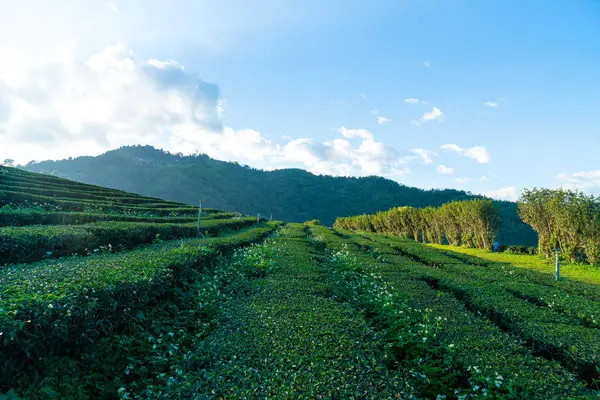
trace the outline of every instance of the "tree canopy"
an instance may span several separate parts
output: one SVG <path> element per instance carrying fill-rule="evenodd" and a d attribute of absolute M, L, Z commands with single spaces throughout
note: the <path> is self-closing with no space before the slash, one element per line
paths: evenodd
<path fill-rule="evenodd" d="M 362 215 L 336 218 L 335 227 L 352 230 L 362 230 L 395 235 L 412 239 L 418 242 L 442 244 L 446 242 L 452 245 L 490 249 L 499 230 L 501 220 L 497 206 L 490 199 L 474 199 L 450 202 L 436 208 L 432 207 L 418 208 L 405 206 L 396 208 L 370 215 Z"/>

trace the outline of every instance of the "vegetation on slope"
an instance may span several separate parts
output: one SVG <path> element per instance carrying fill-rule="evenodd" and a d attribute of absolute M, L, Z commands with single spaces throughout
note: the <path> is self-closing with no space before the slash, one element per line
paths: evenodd
<path fill-rule="evenodd" d="M 182 213 L 160 215 L 160 209 L 186 210 L 188 206 L 5 168 L 3 174 L 14 181 L 27 180 L 27 185 L 11 187 L 21 194 L 0 212 L 1 229 L 0 241 L 26 254 L 50 248 L 48 243 L 71 243 L 68 248 L 101 246 L 84 256 L 66 256 L 68 252 L 53 251 L 58 258 L 19 264 L 0 261 L 0 306 L 0 394 L 10 390 L 27 399 L 58 399 L 134 398 L 145 399 L 218 398 L 309 398 L 564 399 L 597 399 L 600 359 L 600 295 L 595 274 L 581 274 L 556 282 L 535 263 L 524 268 L 459 252 L 441 250 L 406 239 L 365 232 L 358 235 L 326 228 L 315 221 L 289 225 L 264 241 L 281 223 L 256 223 L 254 218 L 220 219 L 224 214 L 213 209 L 202 224 L 217 237 L 175 239 L 194 234 L 196 221 Z M 113 207 L 102 212 L 73 212 L 58 203 L 32 205 L 25 197 L 42 186 L 53 193 L 48 198 L 67 205 L 74 200 L 84 207 L 107 202 Z M 100 244 L 124 242 L 121 249 Z M 148 211 L 131 210 L 142 203 Z M 43 224 L 32 224 L 40 214 Z"/>
<path fill-rule="evenodd" d="M 105 221 L 81 225 L 34 225 L 18 227 L 0 227 L 0 264 L 31 262 L 46 259 L 72 255 L 81 255 L 90 254 L 101 249 L 113 251 L 133 248 L 143 244 L 150 244 L 157 241 L 194 237 L 198 235 L 197 222 L 185 223 L 153 223 Z M 201 234 L 215 236 L 226 230 L 238 229 L 256 223 L 256 218 L 252 217 L 231 219 L 206 219 L 201 221 L 200 228 Z"/>
<path fill-rule="evenodd" d="M 195 285 L 201 282 L 212 285 L 203 275 L 216 272 L 232 250 L 260 241 L 278 226 L 279 222 L 258 224 L 256 219 L 207 209 L 201 222 L 200 231 L 202 238 L 173 240 L 197 236 L 197 209 L 185 205 L 3 167 L 0 171 L 0 185 L 5 189 L 0 194 L 0 321 L 0 393 L 13 389 L 27 398 L 74 399 L 123 396 L 113 385 L 128 379 L 119 376 L 130 374 L 123 369 L 144 343 L 129 342 L 130 346 L 116 338 L 150 338 L 145 332 L 156 327 L 155 321 L 166 323 L 165 316 L 170 315 L 169 323 L 182 317 L 173 313 L 176 308 L 187 315 L 184 300 L 197 293 Z M 157 370 L 165 363 L 155 357 L 148 361 L 151 370 Z M 194 212 L 194 218 L 187 217 L 189 210 Z M 148 314 L 158 319 L 148 320 Z M 101 369 L 105 374 L 95 375 Z M 228 234 L 240 229 L 240 233 Z"/>
<path fill-rule="evenodd" d="M 592 398 L 598 394 L 585 388 L 587 375 L 576 377 L 573 371 L 560 365 L 550 356 L 546 358 L 538 349 L 519 337 L 516 330 L 508 330 L 492 318 L 482 320 L 481 315 L 488 316 L 483 310 L 473 309 L 467 298 L 433 284 L 432 277 L 453 276 L 453 272 L 449 270 L 456 261 L 437 253 L 437 251 L 411 241 L 385 238 L 376 234 L 370 234 L 366 237 L 336 233 L 320 227 L 313 227 L 313 232 L 335 251 L 335 257 L 342 260 L 340 283 L 352 289 L 347 296 L 361 308 L 378 325 L 389 332 L 390 346 L 401 364 L 424 376 L 421 391 L 425 398 L 436 398 L 436 392 L 451 398 L 557 399 Z M 488 291 L 497 294 L 500 300 L 510 301 L 515 298 L 493 286 Z M 576 338 L 576 334 L 564 337 L 575 341 L 573 345 L 578 346 L 588 338 Z M 407 243 L 415 248 L 410 251 L 398 250 L 398 243 Z M 525 300 L 518 300 L 523 307 L 533 306 Z M 383 295 L 378 287 L 386 288 L 382 300 L 376 300 Z M 589 349 L 593 350 L 596 346 L 588 341 Z M 564 326 L 557 324 L 554 329 L 562 330 Z M 518 306 L 514 312 L 521 312 Z M 578 371 L 577 367 L 568 365 Z"/>
<path fill-rule="evenodd" d="M 272 171 L 263 171 L 232 163 L 214 160 L 205 155 L 184 156 L 180 154 L 171 154 L 146 146 L 134 146 L 111 151 L 97 157 L 82 157 L 60 161 L 31 162 L 25 168 L 30 171 L 48 173 L 96 184 L 197 205 L 198 199 L 204 199 L 207 206 L 255 215 L 256 213 L 282 220 L 300 222 L 317 218 L 327 225 L 331 225 L 337 216 L 349 215 L 370 214 L 400 206 L 424 207 L 431 206 L 437 207 L 450 201 L 471 199 L 477 197 L 463 191 L 453 190 L 426 190 L 405 186 L 384 178 L 371 176 L 362 178 L 318 176 L 299 169 L 288 169 Z M 515 202 L 496 202 L 500 210 L 502 225 L 498 238 L 502 244 L 536 245 L 536 234 L 518 218 Z"/>
<path fill-rule="evenodd" d="M 551 277 L 531 271 L 525 271 L 497 264 L 468 263 L 463 260 L 413 242 L 371 234 L 367 236 L 378 245 L 385 245 L 397 254 L 416 261 L 408 271 L 435 289 L 451 295 L 462 302 L 470 311 L 486 317 L 501 329 L 510 333 L 527 345 L 536 356 L 560 362 L 563 367 L 578 376 L 581 381 L 596 389 L 598 374 L 596 366 L 600 360 L 600 348 L 597 342 L 597 326 L 595 322 L 600 305 L 596 285 L 576 282 L 558 282 L 552 285 Z M 538 296 L 545 301 L 536 301 Z M 563 297 L 559 302 L 554 300 Z"/>
<path fill-rule="evenodd" d="M 546 284 L 554 284 L 555 263 L 554 259 L 548 260 L 537 255 L 517 254 L 506 252 L 493 252 L 477 249 L 444 245 L 429 245 L 441 251 L 468 264 L 473 264 L 483 266 L 502 266 L 506 268 L 512 268 L 520 274 L 527 274 L 529 271 L 536 272 L 535 276 L 546 276 Z M 570 286 L 573 281 L 577 281 L 589 284 L 600 285 L 600 270 L 595 266 L 579 263 L 571 263 L 561 258 L 560 263 L 561 268 L 560 273 L 562 287 Z M 590 291 L 598 290 L 594 287 L 589 287 Z"/>
<path fill-rule="evenodd" d="M 203 393 L 210 393 L 209 398 L 269 398 L 288 399 L 311 398 L 359 398 L 363 399 L 408 398 L 411 389 L 406 380 L 406 371 L 398 371 L 388 368 L 388 354 L 382 346 L 384 342 L 382 336 L 373 332 L 361 317 L 347 305 L 337 302 L 329 296 L 330 285 L 326 268 L 319 261 L 319 252 L 312 247 L 303 226 L 294 224 L 285 228 L 270 245 L 272 269 L 265 278 L 254 281 L 255 294 L 228 304 L 224 311 L 222 325 L 200 345 L 209 362 L 202 374 L 206 380 Z"/>

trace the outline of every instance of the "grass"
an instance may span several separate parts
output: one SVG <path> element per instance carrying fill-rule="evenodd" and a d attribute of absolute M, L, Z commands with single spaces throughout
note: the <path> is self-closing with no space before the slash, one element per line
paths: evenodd
<path fill-rule="evenodd" d="M 440 245 L 430 244 L 431 247 L 455 253 L 470 255 L 482 259 L 500 263 L 508 264 L 514 267 L 543 273 L 549 276 L 554 276 L 555 268 L 554 260 L 547 260 L 538 256 L 503 253 L 495 253 L 490 251 L 477 249 L 444 245 Z M 561 277 L 573 280 L 596 285 L 600 284 L 600 269 L 594 266 L 583 264 L 577 264 L 561 261 Z"/>

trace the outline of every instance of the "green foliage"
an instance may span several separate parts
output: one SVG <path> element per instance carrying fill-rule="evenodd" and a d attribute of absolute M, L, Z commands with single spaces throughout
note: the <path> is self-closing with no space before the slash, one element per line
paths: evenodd
<path fill-rule="evenodd" d="M 600 198 L 575 191 L 560 189 L 535 189 L 523 191 L 518 203 L 520 217 L 537 232 L 539 237 L 539 253 L 547 257 L 551 257 L 554 249 L 559 248 L 565 258 L 570 261 L 586 261 L 592 264 L 600 264 Z"/>
<path fill-rule="evenodd" d="M 322 225 L 320 221 L 316 219 L 312 219 L 314 220 L 307 221 L 303 224 L 308 225 Z"/>
<path fill-rule="evenodd" d="M 513 245 L 509 245 L 507 246 L 500 246 L 498 250 L 500 252 L 505 252 L 511 254 L 516 254 L 533 255 L 538 254 L 538 250 L 536 247 L 524 246 Z"/>
<path fill-rule="evenodd" d="M 386 366 L 388 354 L 382 349 L 381 336 L 374 333 L 359 315 L 346 305 L 336 301 L 328 295 L 329 286 L 327 270 L 318 261 L 320 256 L 307 241 L 304 225 L 290 224 L 267 246 L 272 250 L 268 258 L 277 267 L 263 279 L 254 280 L 252 295 L 225 305 L 219 325 L 215 332 L 197 344 L 196 348 L 202 360 L 206 360 L 201 371 L 184 375 L 192 389 L 181 384 L 182 390 L 175 396 L 165 396 L 164 392 L 150 396 L 144 391 L 142 398 L 190 398 L 199 393 L 205 398 L 266 398 L 289 399 L 312 398 L 383 398 L 408 397 L 412 390 L 406 383 L 405 372 L 390 369 Z"/>
<path fill-rule="evenodd" d="M 564 343 L 564 351 L 571 344 L 576 348 L 594 352 L 596 347 L 588 333 L 580 337 L 582 330 L 575 321 L 550 308 L 546 311 L 510 293 L 498 283 L 499 279 L 511 280 L 512 276 L 501 269 L 492 271 L 480 266 L 467 266 L 449 256 L 411 241 L 371 234 L 364 237 L 350 236 L 346 239 L 323 230 L 314 229 L 315 233 L 324 237 L 328 246 L 338 249 L 346 249 L 356 259 L 353 264 L 359 266 L 361 273 L 391 285 L 397 298 L 395 302 L 389 302 L 388 307 L 399 307 L 404 300 L 414 309 L 428 310 L 429 320 L 439 322 L 439 326 L 431 329 L 436 334 L 426 340 L 432 347 L 417 365 L 429 372 L 432 382 L 437 382 L 435 373 L 442 374 L 442 380 L 455 375 L 457 381 L 448 380 L 441 388 L 448 397 L 469 398 L 516 398 L 539 399 L 587 398 L 595 395 L 587 392 L 582 383 L 588 378 L 584 373 L 577 380 L 569 370 L 580 373 L 579 364 L 566 364 L 566 369 L 554 361 L 547 361 L 540 357 L 548 347 L 537 348 L 539 341 L 529 347 L 521 334 L 525 333 L 520 327 L 530 321 L 531 331 L 538 330 L 538 337 L 549 337 L 553 328 L 554 343 Z M 472 295 L 485 293 L 487 308 L 476 308 Z M 496 319 L 497 314 L 489 313 L 490 307 L 500 310 L 506 307 L 505 319 Z M 403 331 L 389 336 L 392 343 L 399 335 L 404 339 L 407 335 Z M 540 320 L 549 314 L 556 314 L 553 320 L 548 319 L 542 327 Z M 373 291 L 375 286 L 366 284 L 363 292 Z M 503 325 L 499 321 L 513 321 L 516 325 Z M 485 280 L 474 272 L 489 274 Z M 375 321 L 379 324 L 380 316 L 375 313 Z M 572 349 L 572 354 L 576 352 L 582 357 L 583 353 Z M 448 369 L 435 369 L 441 364 Z M 573 324 L 567 329 L 566 320 Z M 365 312 L 374 314 L 368 307 Z M 578 333 L 568 333 L 571 328 Z M 399 353 L 402 360 L 406 353 Z M 448 284 L 459 280 L 460 284 Z M 351 301 L 362 299 L 355 296 Z M 435 394 L 424 397 L 435 398 Z M 539 318 L 531 320 L 535 315 Z"/>
<path fill-rule="evenodd" d="M 180 203 L 165 201 L 160 200 L 127 193 L 121 193 L 109 190 L 103 191 L 89 191 L 85 188 L 74 186 L 70 188 L 60 187 L 49 187 L 43 184 L 38 183 L 18 182 L 5 182 L 0 185 L 0 190 L 23 192 L 47 197 L 66 198 L 82 200 L 90 200 L 98 202 L 115 202 L 121 204 L 127 204 L 150 207 L 156 206 L 169 207 L 188 207 Z"/>
<path fill-rule="evenodd" d="M 143 244 L 152 243 L 159 234 L 162 240 L 170 240 L 197 236 L 197 222 L 179 224 L 161 223 L 123 222 L 107 221 L 73 226 L 67 225 L 33 225 L 21 227 L 0 227 L 0 258 L 3 264 L 14 263 L 32 262 L 47 258 L 60 257 L 75 254 L 84 255 L 93 253 L 102 246 L 110 246 L 113 250 L 124 249 L 130 249 Z M 237 229 L 256 223 L 254 218 L 242 219 L 207 219 L 201 221 L 201 231 L 208 235 L 217 235 L 227 229 Z"/>
<path fill-rule="evenodd" d="M 133 146 L 111 151 L 97 157 L 84 157 L 61 161 L 46 161 L 27 165 L 27 170 L 36 172 L 57 170 L 76 178 L 80 172 L 83 181 L 191 204 L 197 204 L 198 199 L 204 199 L 207 206 L 250 214 L 272 215 L 276 219 L 298 222 L 317 219 L 327 226 L 332 225 L 337 216 L 370 214 L 400 206 L 408 206 L 422 208 L 429 206 L 436 207 L 451 201 L 472 199 L 480 196 L 458 190 L 424 190 L 399 184 L 391 180 L 374 176 L 360 178 L 319 176 L 297 169 L 266 171 L 245 167 L 238 164 L 214 160 L 204 155 L 182 156 L 155 149 L 149 146 Z M 533 230 L 518 218 L 515 203 L 495 201 L 502 218 L 502 225 L 498 238 L 501 243 L 527 245 L 537 245 L 537 239 Z M 55 181 L 59 178 L 47 177 Z"/>
<path fill-rule="evenodd" d="M 455 258 L 461 260 L 466 264 L 470 264 L 482 266 L 498 266 L 506 268 L 512 268 L 513 272 L 545 285 L 559 284 L 563 290 L 572 293 L 590 295 L 597 292 L 597 287 L 600 283 L 600 269 L 593 265 L 578 263 L 571 263 L 561 260 L 561 278 L 559 282 L 555 282 L 554 278 L 555 268 L 555 262 L 537 255 L 512 254 L 507 252 L 502 253 L 459 247 L 429 245 L 441 250 Z M 597 298 L 600 299 L 600 293 Z"/>
<path fill-rule="evenodd" d="M 78 212 L 46 211 L 41 208 L 15 208 L 11 206 L 0 207 L 0 226 L 52 225 L 79 225 L 93 222 L 110 221 L 144 222 L 155 223 L 184 223 L 197 221 L 197 216 L 191 217 L 168 217 L 129 215 L 120 213 L 90 213 Z M 235 213 L 221 212 L 207 212 L 202 215 L 202 220 L 213 219 L 232 219 L 240 216 Z"/>
<path fill-rule="evenodd" d="M 202 239 L 189 239 L 179 242 L 168 242 L 133 251 L 87 257 L 78 257 L 5 268 L 0 273 L 0 330 L 2 334 L 0 366 L 0 389 L 10 388 L 13 382 L 32 379 L 44 367 L 48 358 L 65 357 L 76 358 L 89 346 L 103 337 L 107 337 L 133 322 L 155 302 L 176 292 L 176 288 L 190 284 L 195 280 L 196 272 L 213 267 L 217 261 L 219 253 L 227 253 L 238 247 L 256 242 L 277 227 L 278 223 L 269 223 L 245 230 L 234 235 Z"/>
<path fill-rule="evenodd" d="M 461 245 L 486 249 L 490 249 L 500 227 L 500 213 L 491 200 L 474 199 L 465 201 L 458 201 L 447 203 L 438 208 L 427 207 L 422 209 L 410 207 L 397 207 L 385 212 L 380 212 L 376 214 L 337 218 L 334 226 L 339 229 L 358 230 L 392 234 L 405 238 L 411 238 L 418 242 L 442 244 L 444 240 L 453 245 Z"/>
<path fill-rule="evenodd" d="M 57 198 L 50 196 L 39 195 L 16 191 L 0 190 L 0 206 L 17 203 L 42 207 L 45 209 L 54 209 L 58 208 L 62 210 L 92 212 L 121 212 L 142 214 L 146 213 L 150 213 L 161 216 L 169 216 L 175 213 L 179 216 L 190 216 L 197 212 L 198 209 L 193 207 L 158 208 L 138 206 L 116 202 L 107 201 L 83 200 L 73 200 L 70 198 Z"/>

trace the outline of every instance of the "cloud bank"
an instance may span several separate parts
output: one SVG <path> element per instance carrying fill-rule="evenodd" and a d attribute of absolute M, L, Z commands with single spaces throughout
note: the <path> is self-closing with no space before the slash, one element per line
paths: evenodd
<path fill-rule="evenodd" d="M 590 171 L 582 171 L 569 174 L 565 173 L 560 173 L 557 177 L 560 186 L 566 189 L 579 190 L 583 190 L 593 192 L 600 190 L 600 170 L 592 170 Z"/>
<path fill-rule="evenodd" d="M 443 150 L 455 152 L 461 155 L 475 160 L 481 164 L 486 164 L 490 162 L 491 156 L 489 152 L 485 148 L 480 146 L 476 146 L 471 148 L 462 148 L 455 144 L 446 144 L 441 146 L 442 151 Z"/>
<path fill-rule="evenodd" d="M 484 192 L 483 195 L 498 200 L 515 201 L 518 199 L 519 195 L 518 190 L 513 186 L 509 186 L 511 187 L 507 187 Z"/>
<path fill-rule="evenodd" d="M 65 52 L 46 57 L 2 57 L 13 62 L 0 64 L 0 159 L 11 158 L 22 164 L 31 160 L 57 159 L 82 155 L 95 155 L 124 145 L 147 144 L 173 152 L 191 153 L 200 152 L 217 159 L 247 162 L 262 168 L 300 167 L 319 174 L 360 176 L 373 175 L 396 177 L 408 174 L 407 161 L 397 151 L 376 140 L 369 130 L 341 127 L 335 130 L 335 136 L 326 141 L 316 141 L 308 137 L 288 138 L 286 142 L 277 143 L 253 129 L 237 129 L 224 125 L 222 118 L 224 104 L 218 86 L 204 81 L 174 60 L 139 60 L 129 48 L 119 43 L 92 54 L 82 61 Z"/>

